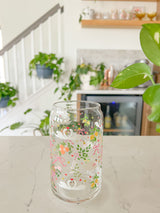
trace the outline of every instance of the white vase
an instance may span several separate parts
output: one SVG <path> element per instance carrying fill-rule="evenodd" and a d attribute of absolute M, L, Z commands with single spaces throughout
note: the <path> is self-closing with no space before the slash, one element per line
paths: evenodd
<path fill-rule="evenodd" d="M 90 84 L 90 80 L 91 76 L 94 76 L 95 78 L 96 74 L 95 72 L 90 72 L 86 74 L 82 74 L 80 77 L 82 83 L 81 88 L 83 90 L 94 90 L 98 88 L 98 84 L 97 86 L 91 85 Z"/>

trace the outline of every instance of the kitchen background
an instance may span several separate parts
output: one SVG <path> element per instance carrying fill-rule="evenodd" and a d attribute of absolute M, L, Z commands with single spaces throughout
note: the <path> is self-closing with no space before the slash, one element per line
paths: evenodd
<path fill-rule="evenodd" d="M 46 0 L 45 2 L 41 0 L 27 1 L 21 0 L 15 0 L 14 2 L 10 2 L 10 0 L 1 1 L 0 14 L 0 24 L 2 32 L 3 46 L 13 39 L 18 34 L 20 33 L 57 3 L 64 5 L 64 9 L 65 11 L 61 19 L 61 23 L 62 33 L 61 37 L 62 41 L 62 50 L 61 54 L 65 59 L 65 69 L 69 76 L 70 71 L 75 68 L 77 63 L 81 62 L 82 57 L 85 63 L 89 62 L 97 65 L 96 60 L 103 62 L 108 65 L 116 66 L 119 69 L 128 63 L 132 63 L 135 59 L 143 57 L 139 41 L 139 35 L 140 29 L 120 28 L 82 28 L 79 22 L 79 18 L 84 8 L 89 7 L 99 12 L 104 13 L 112 10 L 121 9 L 132 10 L 133 7 L 145 7 L 146 11 L 153 10 L 151 11 L 156 11 L 156 2 L 121 1 L 96 1 L 68 0 Z M 54 102 L 58 100 L 59 94 L 53 96 L 53 90 L 48 92 L 43 96 L 39 97 L 33 105 L 37 110 L 45 110 L 47 104 L 49 110 Z M 129 56 L 127 61 L 125 56 Z M 76 94 L 73 97 L 74 100 L 76 98 Z"/>

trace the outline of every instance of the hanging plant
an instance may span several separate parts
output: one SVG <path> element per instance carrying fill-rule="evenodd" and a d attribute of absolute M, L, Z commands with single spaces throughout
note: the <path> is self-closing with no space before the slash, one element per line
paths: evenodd
<path fill-rule="evenodd" d="M 29 66 L 29 75 L 32 77 L 34 71 L 36 70 L 38 78 L 53 78 L 58 83 L 60 78 L 63 73 L 61 66 L 63 63 L 63 58 L 58 58 L 55 53 L 54 55 L 53 53 L 49 54 L 40 52 L 38 54 L 34 56 L 34 58 L 30 61 Z"/>
<path fill-rule="evenodd" d="M 16 104 L 16 102 L 18 99 L 17 95 L 18 93 L 17 89 L 11 86 L 10 83 L 11 82 L 7 82 L 5 83 L 0 83 L 0 108 L 4 108 L 10 106 L 14 107 Z"/>

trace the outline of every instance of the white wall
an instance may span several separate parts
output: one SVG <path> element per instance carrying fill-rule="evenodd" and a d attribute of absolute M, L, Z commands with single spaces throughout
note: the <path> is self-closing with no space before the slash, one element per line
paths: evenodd
<path fill-rule="evenodd" d="M 7 44 L 10 40 L 14 38 L 18 33 L 22 32 L 25 28 L 31 24 L 46 12 L 50 9 L 57 3 L 63 4 L 65 12 L 64 15 L 64 29 L 63 33 L 64 39 L 64 54 L 66 58 L 72 65 L 76 63 L 76 48 L 103 49 L 140 49 L 139 40 L 139 29 L 82 29 L 78 21 L 82 9 L 88 6 L 101 12 L 107 11 L 111 11 L 111 9 L 119 8 L 123 8 L 130 9 L 134 6 L 145 6 L 147 11 L 150 9 L 156 10 L 156 3 L 150 2 L 151 3 L 128 1 L 129 2 L 105 1 L 95 2 L 90 1 L 72 0 L 33 0 L 13 0 L 15 1 L 7 0 L 0 0 L 0 23 L 2 31 L 3 41 L 3 45 Z"/>
<path fill-rule="evenodd" d="M 13 0 L 15 1 L 9 0 L 0 0 L 0 25 L 2 30 L 3 36 L 3 45 L 7 44 L 10 41 L 16 36 L 24 30 L 41 16 L 55 5 L 55 0 L 44 0 L 46 1 L 40 0 Z"/>
<path fill-rule="evenodd" d="M 108 29 L 110 28 L 102 29 L 91 29 L 81 28 L 81 25 L 78 23 L 79 15 L 85 6 L 89 6 L 97 11 L 109 11 L 114 8 L 125 8 L 130 9 L 134 6 L 140 6 L 145 5 L 146 9 L 153 8 L 153 11 L 156 7 L 156 4 L 152 2 L 153 3 L 135 2 L 130 1 L 128 2 L 107 2 L 105 1 L 95 2 L 76 0 L 65 0 L 65 28 L 64 32 L 65 40 L 65 53 L 69 59 L 75 62 L 76 54 L 76 48 L 93 49 L 140 49 L 139 38 L 139 29 Z"/>

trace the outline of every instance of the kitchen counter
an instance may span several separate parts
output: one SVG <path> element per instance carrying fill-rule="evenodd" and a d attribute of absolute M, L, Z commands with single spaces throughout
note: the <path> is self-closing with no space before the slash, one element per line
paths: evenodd
<path fill-rule="evenodd" d="M 87 90 L 78 90 L 77 89 L 76 94 L 109 94 L 114 95 L 112 94 L 121 95 L 142 95 L 144 92 L 146 88 L 139 88 L 123 89 L 118 89 L 110 87 L 104 87 L 103 89 L 99 89 Z"/>
<path fill-rule="evenodd" d="M 144 137 L 140 136 L 128 137 L 124 137 L 104 136 L 103 173 L 103 185 L 101 193 L 93 200 L 80 204 L 71 204 L 60 200 L 52 194 L 50 187 L 50 176 L 49 137 L 0 137 L 0 212 L 7 213 L 28 213 L 51 213 L 55 212 L 62 213 L 97 213 L 97 211 L 101 213 L 159 213 L 160 211 L 160 142 L 159 137 Z"/>

